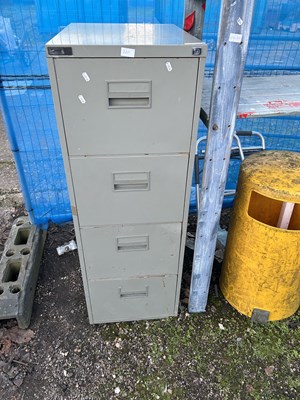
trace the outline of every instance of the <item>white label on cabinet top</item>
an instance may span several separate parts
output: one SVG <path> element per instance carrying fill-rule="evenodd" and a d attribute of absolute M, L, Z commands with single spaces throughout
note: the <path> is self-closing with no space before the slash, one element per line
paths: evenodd
<path fill-rule="evenodd" d="M 172 66 L 170 62 L 166 62 L 166 67 L 169 72 L 172 71 Z"/>
<path fill-rule="evenodd" d="M 241 43 L 242 41 L 242 34 L 230 33 L 229 40 L 229 42 Z"/>
<path fill-rule="evenodd" d="M 135 56 L 135 49 L 121 47 L 121 56 L 123 57 L 127 57 L 134 58 Z"/>
<path fill-rule="evenodd" d="M 83 72 L 82 75 L 86 82 L 89 82 L 90 80 L 90 78 L 88 74 L 86 73 L 88 72 Z"/>
<path fill-rule="evenodd" d="M 78 98 L 81 103 L 84 104 L 86 103 L 86 101 L 83 95 L 79 95 Z"/>

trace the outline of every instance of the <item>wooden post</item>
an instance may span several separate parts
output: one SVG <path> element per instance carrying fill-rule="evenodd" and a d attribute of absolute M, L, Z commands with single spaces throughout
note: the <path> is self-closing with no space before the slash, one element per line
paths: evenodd
<path fill-rule="evenodd" d="M 218 229 L 229 162 L 242 81 L 243 73 L 247 51 L 252 17 L 255 0 L 222 0 L 218 39 L 211 99 L 207 141 L 200 198 L 194 256 L 189 305 L 189 312 L 201 312 L 205 311 L 209 289 Z"/>

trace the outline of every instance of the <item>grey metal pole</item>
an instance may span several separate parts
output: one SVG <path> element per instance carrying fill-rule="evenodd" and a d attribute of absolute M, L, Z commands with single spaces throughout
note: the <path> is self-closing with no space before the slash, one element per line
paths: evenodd
<path fill-rule="evenodd" d="M 221 212 L 233 137 L 242 81 L 243 73 L 247 51 L 254 5 L 255 0 L 223 0 L 222 4 L 215 64 L 209 118 L 208 133 L 201 191 L 197 225 L 190 295 L 189 306 L 189 312 L 203 312 L 206 308 L 220 216 Z"/>

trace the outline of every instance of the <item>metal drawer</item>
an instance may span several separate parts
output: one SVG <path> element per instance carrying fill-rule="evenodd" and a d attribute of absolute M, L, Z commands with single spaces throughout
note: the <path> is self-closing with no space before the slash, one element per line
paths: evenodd
<path fill-rule="evenodd" d="M 80 226 L 89 226 L 149 223 L 174 222 L 181 222 L 183 218 L 184 202 L 187 175 L 188 155 L 167 155 L 165 156 L 157 156 L 103 157 L 74 157 L 70 159 L 74 189 Z"/>
<path fill-rule="evenodd" d="M 162 276 L 132 279 L 128 280 L 124 279 L 114 280 L 97 280 L 89 281 L 89 291 L 93 321 L 90 323 L 101 323 L 121 321 L 127 321 L 143 319 L 150 319 L 161 318 L 178 314 L 175 308 L 175 297 L 176 291 L 177 275 L 169 275 L 167 276 Z"/>
<path fill-rule="evenodd" d="M 54 59 L 68 149 L 69 155 L 100 155 L 189 152 L 193 119 L 198 63 L 198 59 L 174 59 L 155 58 L 149 59 Z"/>
<path fill-rule="evenodd" d="M 179 253 L 181 237 L 181 223 L 172 223 L 170 224 L 125 225 L 106 226 L 93 228 L 85 228 L 80 230 L 81 237 L 86 270 L 88 279 L 127 278 L 149 275 L 178 274 Z"/>

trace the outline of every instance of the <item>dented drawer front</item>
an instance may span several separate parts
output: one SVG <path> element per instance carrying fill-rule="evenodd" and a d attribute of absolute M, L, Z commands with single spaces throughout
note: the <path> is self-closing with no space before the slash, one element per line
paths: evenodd
<path fill-rule="evenodd" d="M 123 225 L 107 226 L 81 229 L 81 237 L 86 268 L 88 279 L 126 278 L 149 275 L 178 274 L 179 251 L 181 236 L 181 223 L 172 223 L 170 224 Z"/>
<path fill-rule="evenodd" d="M 55 64 L 66 137 L 70 155 L 94 155 L 189 152 L 191 137 L 198 65 L 198 59 L 166 59 L 162 58 L 144 59 L 73 59 L 55 59 Z"/>
<path fill-rule="evenodd" d="M 91 304 L 93 323 L 101 323 L 121 321 L 127 321 L 143 319 L 150 319 L 161 318 L 174 315 L 178 312 L 175 309 L 175 297 L 176 291 L 177 275 L 168 275 L 166 276 L 161 276 L 131 279 L 101 280 L 93 280 L 89 281 L 89 293 Z"/>
<path fill-rule="evenodd" d="M 159 223 L 164 222 L 181 222 L 183 218 L 184 201 L 188 160 L 188 155 L 167 155 L 165 156 L 147 156 L 141 157 L 137 156 L 125 157 L 76 157 L 70 159 L 78 216 L 81 227 L 117 224 Z"/>

